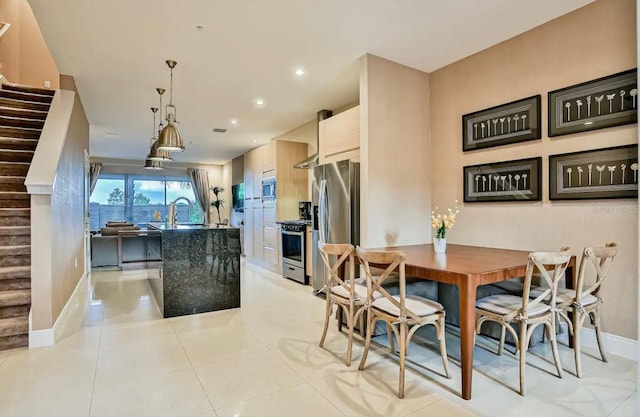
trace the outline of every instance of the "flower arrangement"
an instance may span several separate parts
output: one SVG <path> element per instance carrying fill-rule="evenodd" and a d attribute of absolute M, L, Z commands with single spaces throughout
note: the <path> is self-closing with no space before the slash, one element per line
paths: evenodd
<path fill-rule="evenodd" d="M 451 229 L 455 223 L 457 214 L 459 214 L 460 210 L 458 206 L 458 202 L 456 199 L 454 208 L 448 208 L 446 214 L 436 214 L 437 206 L 431 214 L 432 228 L 436 229 L 436 238 L 441 239 L 445 239 L 447 230 Z"/>
<path fill-rule="evenodd" d="M 217 211 L 218 219 L 218 223 L 221 224 L 220 208 L 222 208 L 224 203 L 224 199 L 219 199 L 219 194 L 221 194 L 225 191 L 223 187 L 217 186 L 211 188 L 211 190 L 214 194 L 216 199 L 215 201 L 211 202 L 211 206 L 213 206 Z"/>

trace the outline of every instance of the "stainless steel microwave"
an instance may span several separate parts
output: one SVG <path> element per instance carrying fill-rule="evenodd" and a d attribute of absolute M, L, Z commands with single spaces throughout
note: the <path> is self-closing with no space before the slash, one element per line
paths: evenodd
<path fill-rule="evenodd" d="M 276 200 L 276 180 L 275 176 L 270 178 L 266 178 L 262 180 L 262 200 Z"/>

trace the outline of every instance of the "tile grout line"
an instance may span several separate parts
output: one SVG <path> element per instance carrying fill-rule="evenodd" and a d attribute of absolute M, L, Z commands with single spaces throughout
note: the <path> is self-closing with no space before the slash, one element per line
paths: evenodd
<path fill-rule="evenodd" d="M 607 414 L 607 417 L 611 416 L 627 401 L 635 394 L 637 393 L 637 389 L 633 392 L 618 404 L 611 412 Z"/>
<path fill-rule="evenodd" d="M 88 413 L 88 417 L 91 416 L 94 397 L 96 384 L 97 375 L 97 371 L 100 355 L 101 345 L 103 334 L 104 328 L 104 324 L 106 305 L 109 295 L 110 289 L 108 285 L 106 285 L 106 291 L 104 303 L 102 310 L 102 316 L 100 322 L 100 335 L 97 349 L 96 362 L 94 370 L 94 375 L 92 385 L 91 396 Z M 96 282 L 96 287 L 98 284 Z"/>
<path fill-rule="evenodd" d="M 165 319 L 169 321 L 169 324 L 188 362 L 193 373 L 197 380 L 199 385 L 209 404 L 211 409 L 216 417 L 219 416 L 218 415 L 204 387 L 203 383 L 195 369 L 195 368 L 176 330 L 171 319 Z"/>

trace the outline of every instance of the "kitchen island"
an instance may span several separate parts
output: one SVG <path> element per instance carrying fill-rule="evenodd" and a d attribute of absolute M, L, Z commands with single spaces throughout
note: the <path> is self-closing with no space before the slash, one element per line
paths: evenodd
<path fill-rule="evenodd" d="M 147 228 L 161 231 L 161 267 L 149 269 L 149 281 L 153 292 L 164 318 L 240 307 L 240 232 L 238 228 L 224 226 L 180 224 L 173 226 L 169 226 L 162 223 L 149 223 Z"/>

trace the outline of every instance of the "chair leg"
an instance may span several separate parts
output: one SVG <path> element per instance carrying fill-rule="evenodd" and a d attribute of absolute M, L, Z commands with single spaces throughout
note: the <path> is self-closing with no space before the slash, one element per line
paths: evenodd
<path fill-rule="evenodd" d="M 573 334 L 573 346 L 575 362 L 576 371 L 576 375 L 578 378 L 582 378 L 581 365 L 581 348 L 580 331 L 582 320 L 581 313 L 577 308 L 573 308 L 573 316 L 572 320 Z"/>
<path fill-rule="evenodd" d="M 506 335 L 506 326 L 505 328 L 503 324 L 501 327 L 501 333 L 500 338 L 497 355 L 502 355 L 503 352 Z"/>
<path fill-rule="evenodd" d="M 360 333 L 361 337 L 365 337 L 365 331 L 366 333 L 365 326 L 364 314 L 361 312 L 359 316 L 359 323 Z"/>
<path fill-rule="evenodd" d="M 603 347 L 602 340 L 600 320 L 600 309 L 599 305 L 593 313 L 591 314 L 595 314 L 594 319 L 594 324 L 596 335 L 597 342 L 599 349 L 600 354 L 603 362 L 608 362 L 605 355 Z"/>
<path fill-rule="evenodd" d="M 367 311 L 367 318 L 366 335 L 364 348 L 362 356 L 359 367 L 359 370 L 364 370 L 365 365 L 370 345 L 372 332 L 372 319 L 373 319 L 370 307 Z"/>
<path fill-rule="evenodd" d="M 325 320 L 323 332 L 319 345 L 319 347 L 322 347 L 324 343 L 326 336 L 329 324 L 331 313 L 332 308 L 330 298 L 328 294 L 326 300 Z"/>
<path fill-rule="evenodd" d="M 393 336 L 393 332 L 389 323 L 386 323 L 387 331 L 388 338 L 390 347 L 390 351 L 395 354 L 395 348 Z"/>
<path fill-rule="evenodd" d="M 557 316 L 553 313 L 551 316 L 551 323 L 545 323 L 545 328 L 548 324 L 549 333 L 554 361 L 557 369 L 559 378 L 563 378 L 563 373 L 562 366 L 559 355 L 557 346 L 556 325 L 556 320 Z"/>
<path fill-rule="evenodd" d="M 346 365 L 350 367 L 352 355 L 353 336 L 354 330 L 354 306 L 350 304 L 348 311 L 347 319 L 348 329 L 348 343 L 347 356 Z"/>
<path fill-rule="evenodd" d="M 405 369 L 406 352 L 407 336 L 407 328 L 408 326 L 406 322 L 404 322 L 399 324 L 400 336 L 399 347 L 398 345 L 400 359 L 399 362 L 400 367 L 399 374 L 399 385 L 398 396 L 400 399 L 404 398 Z"/>
<path fill-rule="evenodd" d="M 441 318 L 438 322 L 437 326 L 440 328 L 438 330 L 440 342 L 440 351 L 442 359 L 445 375 L 448 379 L 452 378 L 449 372 L 448 363 L 446 344 L 445 320 L 445 319 Z"/>
<path fill-rule="evenodd" d="M 525 396 L 525 380 L 526 358 L 526 352 L 528 347 L 526 346 L 527 338 L 527 324 L 524 322 L 520 322 L 520 330 L 519 339 L 517 344 L 519 352 L 519 363 L 520 371 L 519 369 L 520 385 L 520 395 Z"/>
<path fill-rule="evenodd" d="M 343 324 L 343 322 L 344 308 L 340 305 L 338 303 L 337 308 L 337 320 L 338 332 L 342 332 Z"/>

